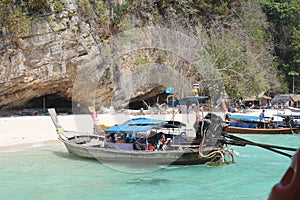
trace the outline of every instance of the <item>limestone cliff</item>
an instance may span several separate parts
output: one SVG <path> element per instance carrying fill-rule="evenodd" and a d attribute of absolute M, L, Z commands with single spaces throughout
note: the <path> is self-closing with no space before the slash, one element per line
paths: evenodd
<path fill-rule="evenodd" d="M 44 2 L 43 9 L 35 14 L 26 13 L 31 21 L 30 30 L 18 37 L 8 37 L 9 32 L 8 27 L 1 24 L 0 41 L 0 109 L 31 107 L 48 107 L 47 102 L 54 98 L 59 98 L 73 103 L 73 111 L 91 105 L 108 107 L 113 106 L 125 107 L 138 101 L 138 106 L 145 106 L 145 103 L 153 104 L 159 99 L 161 104 L 166 99 L 165 87 L 171 86 L 179 96 L 184 96 L 192 93 L 192 81 L 201 81 L 201 92 L 209 95 L 215 100 L 226 84 L 227 89 L 232 94 L 245 95 L 265 89 L 277 79 L 271 76 L 269 69 L 272 52 L 268 50 L 262 34 L 254 35 L 263 32 L 264 16 L 256 3 L 254 8 L 260 15 L 253 12 L 253 6 L 251 2 L 240 0 L 208 3 L 204 1 L 144 0 L 139 1 L 131 0 L 31 0 L 40 6 L 40 2 Z M 249 32 L 247 27 L 254 27 L 255 31 Z M 36 104 L 42 97 L 46 102 Z M 50 106 L 60 106 L 58 101 Z M 251 20 L 254 14 L 258 21 Z M 258 69 L 262 73 L 255 73 Z"/>
<path fill-rule="evenodd" d="M 47 15 L 40 16 L 34 19 L 32 23 L 30 34 L 25 37 L 18 39 L 17 44 L 13 44 L 3 36 L 0 41 L 0 62 L 0 107 L 20 107 L 28 101 L 32 99 L 51 94 L 57 94 L 66 99 L 72 99 L 73 82 L 76 77 L 78 67 L 95 66 L 99 63 L 93 62 L 99 53 L 99 50 L 93 36 L 90 32 L 90 25 L 86 23 L 76 15 L 77 11 L 76 1 L 66 1 L 64 10 L 59 13 L 52 12 Z M 71 18 L 68 13 L 76 13 Z"/>
<path fill-rule="evenodd" d="M 150 84 L 143 85 L 137 88 L 124 98 L 124 94 L 118 94 L 117 90 L 120 83 L 119 76 L 138 65 L 154 62 L 162 58 L 157 50 L 138 49 L 128 53 L 121 55 L 116 58 L 117 66 L 108 68 L 103 59 L 104 50 L 99 47 L 105 45 L 105 40 L 98 35 L 97 27 L 92 20 L 88 20 L 78 13 L 78 1 L 74 0 L 69 0 L 64 2 L 64 9 L 57 14 L 51 6 L 51 12 L 34 18 L 32 22 L 31 29 L 27 35 L 17 39 L 15 44 L 10 41 L 2 34 L 0 46 L 0 87 L 0 109 L 21 107 L 31 100 L 37 98 L 52 95 L 57 95 L 62 98 L 72 100 L 74 103 L 87 105 L 92 104 L 101 104 L 105 106 L 111 105 L 113 100 L 112 97 L 114 92 L 116 93 L 114 98 L 123 101 L 127 104 L 133 101 L 140 101 L 164 93 L 164 87 L 160 85 Z M 178 63 L 174 62 L 174 58 L 170 61 L 165 57 L 171 55 L 165 55 L 163 63 L 180 68 L 188 63 Z M 187 68 L 181 70 L 183 74 L 191 74 L 191 70 Z M 139 20 L 135 20 L 142 24 Z"/>

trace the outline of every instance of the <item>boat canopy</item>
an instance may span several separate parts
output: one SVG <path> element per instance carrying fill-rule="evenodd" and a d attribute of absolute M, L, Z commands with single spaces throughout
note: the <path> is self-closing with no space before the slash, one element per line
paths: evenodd
<path fill-rule="evenodd" d="M 259 121 L 260 119 L 260 117 L 258 116 L 250 115 L 236 114 L 230 113 L 226 113 L 228 114 L 230 119 L 237 120 L 252 121 Z"/>
<path fill-rule="evenodd" d="M 187 96 L 180 99 L 176 99 L 178 100 L 168 102 L 169 107 L 170 106 L 185 105 L 190 105 L 196 102 L 200 102 L 199 101 L 208 99 L 208 96 Z"/>
<path fill-rule="evenodd" d="M 166 124 L 164 124 L 166 128 L 169 124 L 169 126 L 173 126 L 179 128 L 184 127 L 182 126 L 186 126 L 186 124 L 178 121 L 166 121 L 165 120 Z"/>
<path fill-rule="evenodd" d="M 148 118 L 144 118 L 140 117 L 142 118 L 136 118 L 129 120 L 124 123 L 119 125 L 111 126 L 111 127 L 106 129 L 105 132 L 110 133 L 114 132 L 125 133 L 138 133 L 136 132 L 142 133 L 146 133 L 146 132 L 154 127 L 159 126 L 163 124 L 168 123 L 164 120 L 152 119 Z"/>

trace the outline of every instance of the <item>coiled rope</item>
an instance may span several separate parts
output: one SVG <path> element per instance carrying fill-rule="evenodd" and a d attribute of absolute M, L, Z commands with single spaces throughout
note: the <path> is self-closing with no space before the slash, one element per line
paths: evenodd
<path fill-rule="evenodd" d="M 221 157 L 221 163 L 225 163 L 225 158 L 224 154 L 220 149 L 220 148 L 217 149 L 211 152 L 206 155 L 205 156 L 202 152 L 202 149 L 205 138 L 205 134 L 203 134 L 203 138 L 199 146 L 199 155 L 204 158 L 214 158 L 218 153 Z"/>

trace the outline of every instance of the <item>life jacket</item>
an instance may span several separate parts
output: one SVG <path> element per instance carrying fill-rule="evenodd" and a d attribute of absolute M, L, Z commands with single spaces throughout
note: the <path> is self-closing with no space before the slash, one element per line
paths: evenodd
<path fill-rule="evenodd" d="M 299 148 L 293 158 L 291 165 L 287 170 L 280 182 L 273 186 L 273 187 L 270 194 L 269 195 L 268 200 L 299 200 L 300 198 L 300 148 Z"/>

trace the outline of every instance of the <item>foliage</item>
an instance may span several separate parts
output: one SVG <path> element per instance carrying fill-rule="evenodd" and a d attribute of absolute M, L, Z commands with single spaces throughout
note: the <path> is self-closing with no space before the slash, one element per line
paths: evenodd
<path fill-rule="evenodd" d="M 300 73 L 293 71 L 291 71 L 287 74 L 293 76 L 298 76 L 299 74 Z"/>
<path fill-rule="evenodd" d="M 95 14 L 103 20 L 103 21 L 107 19 L 106 12 L 106 8 L 103 2 L 101 2 L 101 1 L 97 3 L 95 7 Z"/>
<path fill-rule="evenodd" d="M 63 10 L 64 6 L 64 2 L 61 0 L 54 0 L 53 4 L 54 10 L 55 13 L 59 13 Z"/>
<path fill-rule="evenodd" d="M 116 32 L 122 30 L 121 27 L 129 29 L 131 24 L 125 21 L 127 17 L 141 20 L 139 24 L 134 24 L 135 27 L 144 25 L 149 22 L 149 17 L 153 25 L 157 24 L 172 28 L 185 30 L 199 34 L 194 30 L 200 25 L 203 27 L 202 38 L 207 44 L 206 48 L 223 77 L 227 92 L 235 98 L 258 95 L 262 91 L 272 90 L 280 88 L 278 73 L 275 63 L 275 59 L 272 55 L 272 45 L 269 43 L 270 39 L 266 31 L 268 24 L 259 4 L 255 2 L 231 1 L 185 0 L 187 1 L 171 0 L 163 0 L 133 1 L 129 0 L 122 4 L 118 5 L 114 8 L 114 14 L 111 23 L 111 31 Z"/>
<path fill-rule="evenodd" d="M 48 0 L 0 0 L 0 28 L 3 27 L 4 29 L 4 35 L 7 39 L 16 44 L 19 38 L 25 36 L 29 33 L 32 17 L 45 12 L 49 11 L 49 7 Z"/>
<path fill-rule="evenodd" d="M 267 25 L 265 17 L 257 4 L 253 3 L 249 3 L 247 4 L 242 4 L 236 11 L 237 17 L 228 18 L 227 21 L 215 22 L 215 24 L 208 29 L 209 31 L 206 37 L 208 44 L 206 48 L 212 59 L 222 75 L 227 93 L 234 99 L 238 99 L 248 97 L 255 96 L 272 88 L 278 88 L 279 86 L 278 77 L 276 77 L 277 71 L 274 67 L 272 53 L 270 44 L 267 39 L 267 35 L 265 31 L 266 25 Z M 222 27 L 222 23 L 231 24 L 230 28 Z"/>
<path fill-rule="evenodd" d="M 235 98 L 251 96 L 267 90 L 287 92 L 285 81 L 292 87 L 292 76 L 288 76 L 290 71 L 300 73 L 300 0 L 283 1 L 279 0 L 225 0 L 219 1 L 211 0 L 128 0 L 118 3 L 120 1 L 92 0 L 77 0 L 78 12 L 69 12 L 67 17 L 71 18 L 75 15 L 79 16 L 82 20 L 90 25 L 93 36 L 98 38 L 100 42 L 107 43 L 112 35 L 127 29 L 149 26 L 165 27 L 178 30 L 184 30 L 192 35 L 199 38 L 205 42 L 207 50 L 223 78 L 228 94 Z M 31 19 L 35 16 L 49 11 L 51 2 L 54 13 L 60 13 L 64 8 L 65 0 L 0 0 L 0 28 L 5 31 L 7 39 L 16 42 L 18 38 L 23 37 L 28 33 L 31 23 Z M 300 79 L 296 79 L 296 92 L 300 93 Z M 149 62 L 142 57 L 136 60 L 137 64 Z M 197 28 L 201 29 L 200 34 Z M 166 59 L 161 56 L 161 60 Z"/>
<path fill-rule="evenodd" d="M 28 8 L 28 12 L 32 14 L 38 13 L 42 13 L 46 12 L 46 11 L 48 8 L 49 7 L 48 0 L 28 0 L 27 4 L 25 3 L 24 7 L 27 7 Z"/>
<path fill-rule="evenodd" d="M 227 93 L 234 99 L 239 99 L 240 97 L 244 97 L 255 96 L 262 91 L 267 91 L 266 82 L 264 79 L 264 73 L 256 73 L 259 71 L 257 66 L 258 64 L 255 60 L 254 52 L 246 47 L 245 44 L 241 43 L 238 38 L 242 38 L 237 33 L 227 32 L 220 35 L 214 34 L 209 37 L 209 42 L 206 48 L 210 55 L 212 60 L 214 60 L 215 66 L 218 68 L 222 75 L 223 81 L 225 85 Z"/>
<path fill-rule="evenodd" d="M 85 0 L 81 0 L 78 4 L 78 12 L 80 17 L 86 22 L 87 22 L 92 25 L 91 28 L 93 35 L 100 39 L 99 42 L 106 43 L 110 42 L 109 41 L 108 39 L 111 34 L 110 25 L 110 21 L 108 17 L 109 13 L 108 14 L 108 9 L 105 4 L 104 1 L 98 0 L 99 1 Z"/>
<path fill-rule="evenodd" d="M 264 10 L 268 17 L 268 20 L 271 24 L 269 31 L 274 39 L 275 51 L 278 61 L 278 68 L 285 76 L 285 80 L 288 81 L 289 87 L 291 90 L 292 86 L 292 78 L 288 75 L 289 71 L 295 71 L 300 72 L 299 63 L 300 65 L 300 4 L 300 0 L 278 1 L 270 0 L 266 0 L 262 2 Z M 296 88 L 296 92 L 299 93 L 300 91 L 300 79 L 295 80 Z"/>
<path fill-rule="evenodd" d="M 88 0 L 83 0 L 79 1 L 78 7 L 78 11 L 81 16 L 87 20 L 91 20 L 93 17 L 93 8 L 91 4 L 90 4 Z"/>
<path fill-rule="evenodd" d="M 18 38 L 25 36 L 28 32 L 30 25 L 30 17 L 29 19 L 23 11 L 22 13 L 22 8 L 21 6 L 17 4 L 17 1 L 7 0 L 4 0 L 0 1 L 0 27 L 3 27 L 5 30 L 5 34 L 8 39 L 15 43 L 17 42 Z"/>

